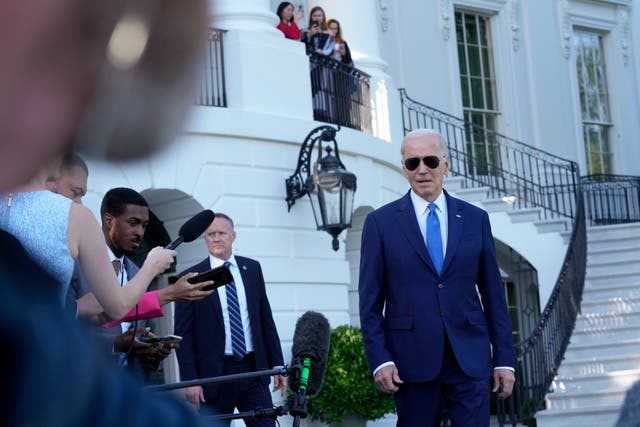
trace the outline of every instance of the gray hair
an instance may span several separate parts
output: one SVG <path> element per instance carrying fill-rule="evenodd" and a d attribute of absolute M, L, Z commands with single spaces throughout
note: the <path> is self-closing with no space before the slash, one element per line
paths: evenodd
<path fill-rule="evenodd" d="M 447 143 L 442 134 L 437 131 L 433 129 L 423 128 L 419 128 L 413 130 L 406 134 L 401 144 L 400 151 L 402 156 L 404 153 L 404 148 L 406 140 L 427 136 L 437 136 L 440 142 L 442 154 L 444 155 L 448 154 L 448 147 Z"/>

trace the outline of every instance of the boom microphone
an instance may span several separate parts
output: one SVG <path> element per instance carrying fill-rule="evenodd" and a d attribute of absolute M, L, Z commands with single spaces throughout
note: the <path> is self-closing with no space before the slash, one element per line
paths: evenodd
<path fill-rule="evenodd" d="M 202 211 L 191 218 L 185 223 L 181 227 L 178 233 L 178 237 L 164 248 L 169 249 L 174 249 L 183 242 L 189 242 L 193 241 L 201 235 L 209 226 L 213 222 L 215 215 L 213 211 L 208 209 Z"/>
<path fill-rule="evenodd" d="M 299 375 L 295 374 L 290 380 L 290 387 L 295 392 L 302 392 L 305 396 L 312 397 L 316 395 L 320 390 L 322 383 L 329 350 L 330 338 L 330 328 L 329 323 L 325 316 L 320 313 L 312 311 L 307 311 L 297 321 L 294 333 L 292 348 L 292 358 L 293 364 L 301 365 Z"/>

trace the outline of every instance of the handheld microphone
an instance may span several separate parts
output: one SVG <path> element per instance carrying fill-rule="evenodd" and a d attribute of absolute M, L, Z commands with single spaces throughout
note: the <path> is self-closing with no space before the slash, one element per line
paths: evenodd
<path fill-rule="evenodd" d="M 311 397 L 315 396 L 320 390 L 322 383 L 329 350 L 330 338 L 330 328 L 329 323 L 325 316 L 320 313 L 312 311 L 307 311 L 297 321 L 293 338 L 292 353 L 293 364 L 298 366 L 299 375 L 293 375 L 290 386 L 294 392 L 302 393 L 306 396 Z"/>
<path fill-rule="evenodd" d="M 164 248 L 173 250 L 179 245 L 184 242 L 189 242 L 193 241 L 201 235 L 209 226 L 213 222 L 215 215 L 213 211 L 207 209 L 202 211 L 191 218 L 185 223 L 181 227 L 178 233 L 178 237 Z"/>

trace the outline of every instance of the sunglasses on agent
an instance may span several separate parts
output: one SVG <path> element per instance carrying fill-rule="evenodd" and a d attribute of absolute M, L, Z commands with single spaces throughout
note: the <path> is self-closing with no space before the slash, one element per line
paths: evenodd
<path fill-rule="evenodd" d="M 408 171 L 413 171 L 417 169 L 421 160 L 429 169 L 436 169 L 440 164 L 441 160 L 447 157 L 446 153 L 440 158 L 434 155 L 428 156 L 422 158 L 418 157 L 411 157 L 404 160 L 404 165 Z"/>

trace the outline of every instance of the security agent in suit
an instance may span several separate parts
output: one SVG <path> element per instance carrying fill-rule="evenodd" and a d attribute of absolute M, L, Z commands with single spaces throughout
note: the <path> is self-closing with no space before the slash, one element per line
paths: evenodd
<path fill-rule="evenodd" d="M 184 338 L 177 352 L 182 381 L 268 369 L 283 365 L 283 357 L 280 342 L 270 307 L 260 264 L 254 260 L 232 254 L 232 245 L 236 237 L 232 219 L 225 214 L 217 213 L 215 219 L 205 232 L 205 241 L 210 254 L 208 258 L 186 270 L 181 275 L 191 272 L 204 272 L 228 262 L 234 281 L 242 324 L 240 335 L 244 335 L 242 352 L 238 352 L 238 341 L 234 341 L 231 335 L 239 335 L 234 320 L 235 314 L 229 285 L 217 288 L 216 292 L 200 301 L 176 304 L 175 333 Z M 190 387 L 186 389 L 186 399 L 203 413 L 231 414 L 236 407 L 239 411 L 251 411 L 258 407 L 269 408 L 273 406 L 269 388 L 269 377 L 264 377 L 239 382 Z M 244 420 L 247 426 L 275 426 L 272 419 L 249 418 Z M 284 396 L 287 386 L 285 377 L 277 374 L 274 378 L 274 391 L 280 389 Z"/>
<path fill-rule="evenodd" d="M 361 323 L 368 362 L 380 391 L 394 393 L 399 427 L 440 426 L 442 407 L 447 409 L 454 427 L 489 426 L 490 391 L 497 392 L 499 398 L 509 397 L 515 380 L 514 371 L 515 362 L 511 325 L 487 212 L 453 197 L 443 190 L 443 180 L 450 166 L 446 143 L 440 134 L 433 130 L 421 129 L 407 134 L 401 146 L 403 171 L 412 189 L 403 197 L 370 213 L 366 218 L 362 234 L 359 292 Z"/>

